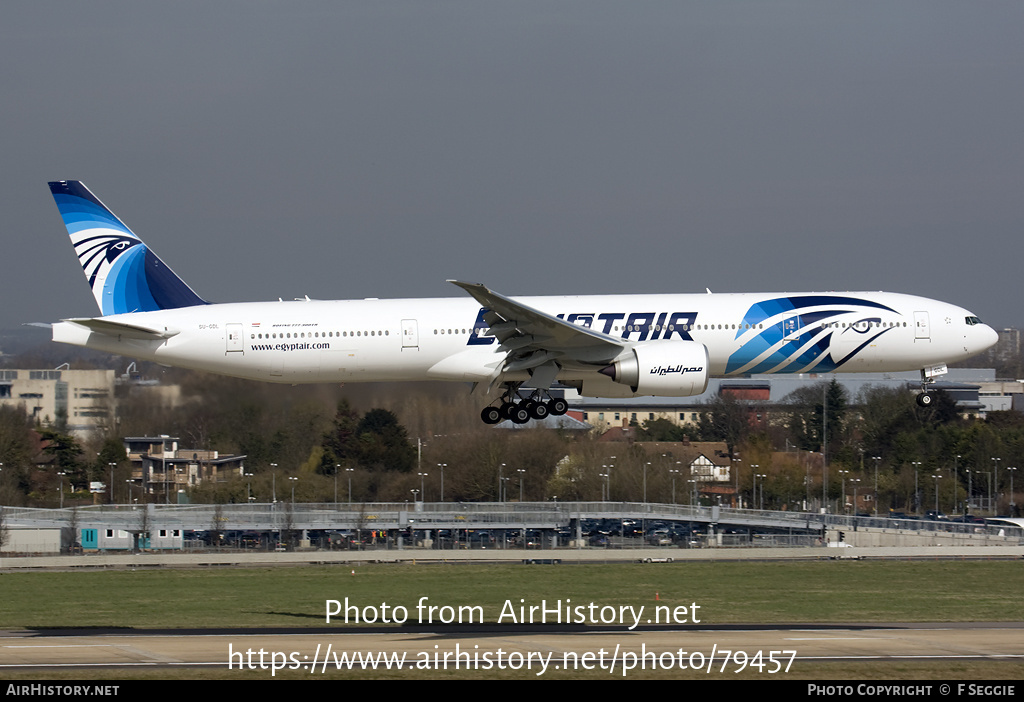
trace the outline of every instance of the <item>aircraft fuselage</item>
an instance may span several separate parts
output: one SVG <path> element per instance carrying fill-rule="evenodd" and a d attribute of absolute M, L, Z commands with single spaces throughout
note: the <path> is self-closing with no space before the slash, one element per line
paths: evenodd
<path fill-rule="evenodd" d="M 54 340 L 171 365 L 210 371 L 251 379 L 287 383 L 432 380 L 480 381 L 489 377 L 506 356 L 482 319 L 482 307 L 473 299 L 440 298 L 214 304 L 103 317 L 112 322 L 166 330 L 173 335 L 163 339 L 143 339 L 96 333 L 71 321 L 54 325 Z M 751 373 L 878 372 L 914 370 L 967 358 L 994 344 L 994 332 L 960 307 L 920 297 L 891 293 L 720 294 L 524 297 L 515 300 L 566 321 L 622 340 L 625 344 L 677 340 L 696 341 L 708 348 L 709 376 L 731 376 Z M 562 369 L 559 380 L 593 379 L 593 369 Z"/>

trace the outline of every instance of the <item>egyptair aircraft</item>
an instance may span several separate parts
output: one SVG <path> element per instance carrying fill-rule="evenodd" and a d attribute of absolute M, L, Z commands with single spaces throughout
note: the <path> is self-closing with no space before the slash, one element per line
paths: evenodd
<path fill-rule="evenodd" d="M 52 326 L 53 340 L 164 364 L 265 381 L 285 383 L 438 380 L 470 382 L 488 392 L 500 388 L 500 395 L 482 411 L 483 421 L 493 424 L 507 417 L 517 423 L 565 413 L 568 405 L 548 392 L 555 382 L 574 387 L 584 396 L 693 396 L 705 391 L 710 376 L 739 376 L 752 373 L 788 373 L 922 371 L 921 405 L 933 401 L 927 385 L 946 371 L 946 364 L 968 358 L 994 345 L 997 333 L 964 308 L 922 297 L 882 292 L 739 294 L 700 294 L 507 297 L 476 283 L 449 281 L 469 294 L 460 298 L 322 301 L 316 300 L 211 304 L 197 295 L 79 181 L 48 183 L 102 315 L 64 320 Z"/>

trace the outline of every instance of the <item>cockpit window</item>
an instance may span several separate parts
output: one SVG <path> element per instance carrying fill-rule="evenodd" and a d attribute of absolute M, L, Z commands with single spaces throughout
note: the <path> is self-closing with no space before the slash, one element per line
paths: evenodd
<path fill-rule="evenodd" d="M 979 317 L 973 316 L 967 316 L 965 319 L 967 325 L 971 326 L 975 325 L 982 324 L 982 322 Z"/>

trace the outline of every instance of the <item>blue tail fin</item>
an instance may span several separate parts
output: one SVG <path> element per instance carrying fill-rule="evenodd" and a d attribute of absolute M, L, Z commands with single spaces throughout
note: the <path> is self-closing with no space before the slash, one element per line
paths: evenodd
<path fill-rule="evenodd" d="M 79 181 L 59 181 L 48 183 L 101 312 L 103 316 L 130 312 L 151 311 L 209 304 L 198 296 Z"/>

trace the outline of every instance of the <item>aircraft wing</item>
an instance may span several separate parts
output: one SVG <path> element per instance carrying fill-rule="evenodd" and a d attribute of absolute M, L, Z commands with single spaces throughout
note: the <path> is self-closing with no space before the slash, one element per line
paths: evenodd
<path fill-rule="evenodd" d="M 159 329 L 124 323 L 102 318 L 75 318 L 62 321 L 85 327 L 94 332 L 114 337 L 123 337 L 144 340 L 154 340 L 167 339 L 176 335 L 180 331 L 166 328 Z"/>
<path fill-rule="evenodd" d="M 502 372 L 531 370 L 553 362 L 562 367 L 599 369 L 613 360 L 627 347 L 623 340 L 566 321 L 494 292 L 481 284 L 449 280 L 473 296 L 487 311 L 483 317 L 490 327 L 489 334 L 495 336 L 501 345 L 498 349 L 508 352 Z"/>

